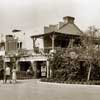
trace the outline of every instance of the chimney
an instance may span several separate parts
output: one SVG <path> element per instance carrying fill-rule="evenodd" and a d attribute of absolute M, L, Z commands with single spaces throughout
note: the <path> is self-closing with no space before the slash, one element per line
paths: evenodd
<path fill-rule="evenodd" d="M 14 39 L 13 35 L 6 35 L 6 41 L 10 41 Z"/>
<path fill-rule="evenodd" d="M 50 32 L 57 30 L 57 25 L 49 25 L 49 28 Z"/>
<path fill-rule="evenodd" d="M 44 29 L 44 33 L 48 33 L 54 31 L 56 31 L 58 26 L 56 25 L 49 25 L 49 27 L 45 26 Z"/>
<path fill-rule="evenodd" d="M 66 23 L 63 22 L 59 22 L 59 28 L 60 28 Z"/>
<path fill-rule="evenodd" d="M 63 16 L 64 23 L 74 23 L 75 18 L 70 16 L 65 16 L 64 18 Z"/>
<path fill-rule="evenodd" d="M 45 26 L 44 27 L 44 33 L 48 33 L 49 31 L 49 27 Z"/>

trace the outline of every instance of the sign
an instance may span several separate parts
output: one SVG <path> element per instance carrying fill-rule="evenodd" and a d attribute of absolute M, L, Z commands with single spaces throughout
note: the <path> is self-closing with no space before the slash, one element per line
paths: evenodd
<path fill-rule="evenodd" d="M 69 53 L 71 58 L 71 59 L 75 59 L 79 56 L 76 54 L 77 53 L 73 51 Z"/>

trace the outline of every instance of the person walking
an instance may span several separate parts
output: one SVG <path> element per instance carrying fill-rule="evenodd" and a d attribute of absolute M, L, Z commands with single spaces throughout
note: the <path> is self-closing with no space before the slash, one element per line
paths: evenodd
<path fill-rule="evenodd" d="M 11 70 L 10 67 L 7 66 L 5 69 L 5 82 L 6 84 L 8 79 L 11 84 L 11 76 L 10 78 L 11 74 Z"/>
<path fill-rule="evenodd" d="M 14 67 L 12 71 L 12 79 L 13 83 L 16 83 L 16 78 L 17 80 L 16 75 L 16 67 Z"/>

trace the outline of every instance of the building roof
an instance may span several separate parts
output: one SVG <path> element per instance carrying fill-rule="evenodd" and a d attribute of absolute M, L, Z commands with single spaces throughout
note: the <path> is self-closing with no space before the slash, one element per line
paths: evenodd
<path fill-rule="evenodd" d="M 73 23 L 66 23 L 68 24 L 64 24 L 61 28 L 59 28 L 58 32 L 60 33 L 64 33 L 70 35 L 82 35 L 83 32 Z"/>
<path fill-rule="evenodd" d="M 64 22 L 63 20 L 63 22 L 59 22 L 59 24 L 53 25 L 49 25 L 49 27 L 45 26 L 44 29 L 44 34 L 36 35 L 31 36 L 31 38 L 36 37 L 36 38 L 48 35 L 48 34 L 57 33 L 55 34 L 69 35 L 73 36 L 72 35 L 74 36 L 78 36 L 82 35 L 83 32 L 82 32 L 74 22 L 75 18 L 70 16 L 67 16 L 63 17 Z"/>

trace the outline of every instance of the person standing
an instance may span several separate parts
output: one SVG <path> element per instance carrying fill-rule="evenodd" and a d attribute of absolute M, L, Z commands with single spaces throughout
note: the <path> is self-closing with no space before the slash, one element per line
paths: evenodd
<path fill-rule="evenodd" d="M 16 83 L 16 78 L 17 80 L 16 75 L 16 67 L 14 67 L 12 71 L 12 79 L 13 83 Z"/>
<path fill-rule="evenodd" d="M 0 81 L 1 79 L 4 83 L 4 69 L 2 67 L 0 70 Z"/>
<path fill-rule="evenodd" d="M 8 79 L 11 84 L 11 77 L 10 77 L 11 75 L 11 71 L 10 67 L 7 66 L 5 70 L 5 82 L 6 84 Z"/>

